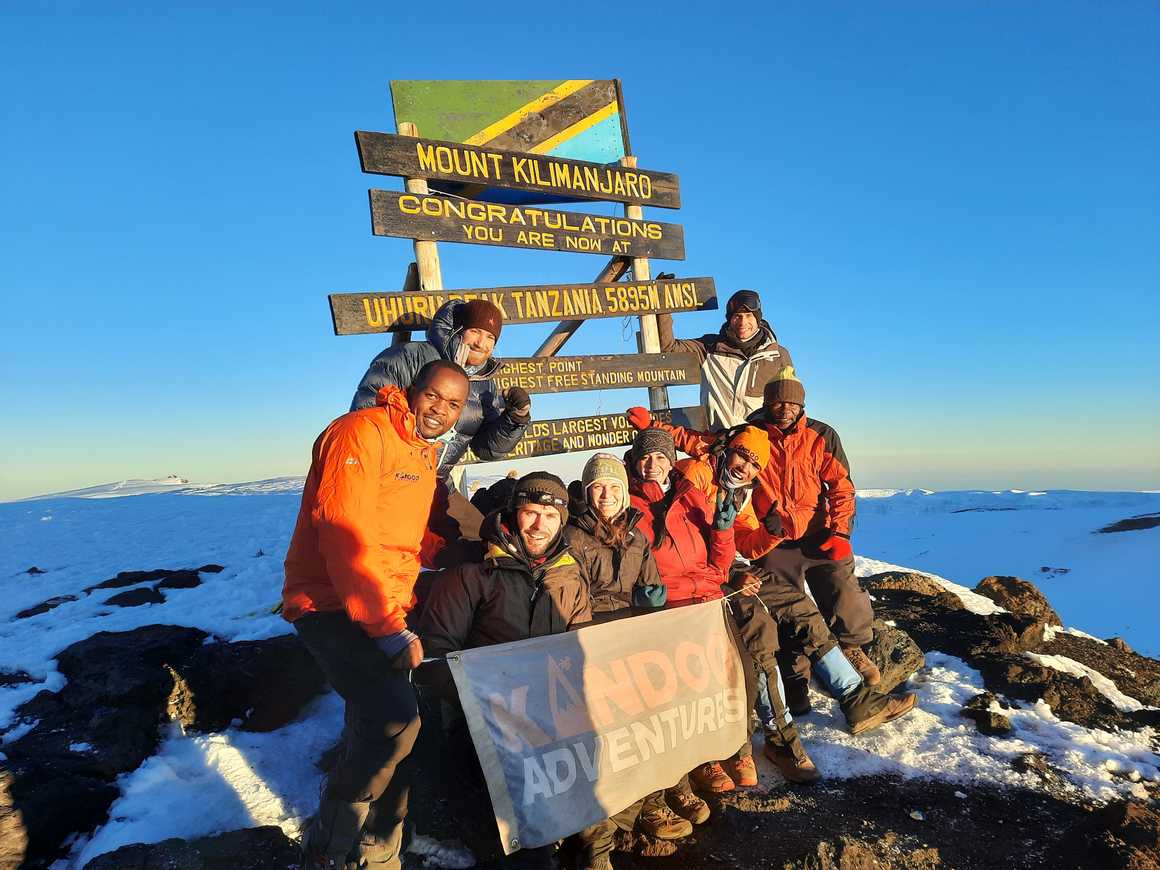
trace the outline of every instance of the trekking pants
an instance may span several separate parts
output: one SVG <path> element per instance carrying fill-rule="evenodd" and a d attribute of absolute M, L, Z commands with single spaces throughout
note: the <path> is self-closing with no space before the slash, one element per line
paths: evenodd
<path fill-rule="evenodd" d="M 409 680 L 409 672 L 390 668 L 388 658 L 345 612 L 307 613 L 293 624 L 299 636 L 314 657 L 331 686 L 345 701 L 343 747 L 325 780 L 317 816 L 305 837 L 309 851 L 345 861 L 363 862 L 372 867 L 400 868 L 399 854 L 408 799 L 408 777 L 398 768 L 411 751 L 420 727 L 416 696 Z"/>

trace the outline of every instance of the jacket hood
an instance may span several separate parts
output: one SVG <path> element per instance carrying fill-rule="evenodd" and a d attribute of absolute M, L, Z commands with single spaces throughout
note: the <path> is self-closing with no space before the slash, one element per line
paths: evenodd
<path fill-rule="evenodd" d="M 376 406 L 385 408 L 392 426 L 405 441 L 413 445 L 433 448 L 433 444 L 418 434 L 416 427 L 417 421 L 409 405 L 405 390 L 392 384 L 387 384 L 380 388 L 376 396 Z"/>
<path fill-rule="evenodd" d="M 635 476 L 630 476 L 630 494 L 641 498 L 651 504 L 655 503 L 665 497 L 666 493 L 662 491 L 660 485 L 652 481 L 642 481 Z M 674 502 L 694 485 L 677 471 L 670 475 L 672 498 Z"/>
<path fill-rule="evenodd" d="M 436 312 L 426 332 L 427 341 L 434 346 L 441 358 L 456 363 L 456 356 L 462 336 L 462 330 L 456 328 L 454 322 L 456 309 L 465 304 L 463 300 L 453 299 L 443 304 Z M 472 379 L 485 379 L 495 375 L 502 363 L 492 355 L 475 373 L 468 372 Z"/>

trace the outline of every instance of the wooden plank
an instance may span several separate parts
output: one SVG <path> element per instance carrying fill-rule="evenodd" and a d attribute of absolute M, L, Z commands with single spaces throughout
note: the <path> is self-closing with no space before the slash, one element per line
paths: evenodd
<path fill-rule="evenodd" d="M 700 366 L 694 354 L 656 354 L 595 355 L 515 358 L 503 357 L 501 369 L 493 377 L 502 391 L 516 385 L 531 393 L 547 393 L 660 386 L 700 383 Z"/>
<path fill-rule="evenodd" d="M 680 208 L 679 180 L 675 174 L 535 154 L 472 146 L 453 142 L 414 138 L 384 133 L 357 131 L 355 135 L 362 169 L 366 173 L 421 178 L 549 194 L 570 199 L 608 201 L 668 208 Z"/>
<path fill-rule="evenodd" d="M 629 424 L 624 414 L 614 414 L 535 421 L 526 428 L 524 436 L 511 453 L 500 462 L 524 458 L 599 449 L 610 450 L 630 444 L 636 432 Z M 653 418 L 700 430 L 706 429 L 704 409 L 698 406 L 654 412 Z M 469 449 L 460 465 L 482 462 Z"/>
<path fill-rule="evenodd" d="M 681 260 L 685 258 L 683 227 L 673 224 L 578 212 L 566 212 L 530 206 L 518 206 L 372 189 L 370 195 L 373 231 L 375 235 L 594 254 L 606 256 L 631 256 Z"/>
<path fill-rule="evenodd" d="M 565 343 L 577 332 L 584 320 L 569 319 L 560 321 L 552 331 L 536 350 L 533 355 L 537 357 L 553 356 L 559 353 Z M 615 282 L 620 280 L 629 268 L 630 260 L 622 257 L 613 257 L 604 267 L 593 281 L 599 283 Z"/>
<path fill-rule="evenodd" d="M 335 335 L 348 335 L 425 329 L 438 308 L 450 299 L 488 299 L 500 309 L 507 323 L 532 323 L 629 316 L 645 312 L 684 312 L 710 310 L 718 308 L 714 279 L 707 277 L 693 277 L 640 283 L 624 282 L 559 285 L 518 286 L 480 289 L 446 290 L 440 293 L 392 292 L 335 293 L 329 296 Z"/>

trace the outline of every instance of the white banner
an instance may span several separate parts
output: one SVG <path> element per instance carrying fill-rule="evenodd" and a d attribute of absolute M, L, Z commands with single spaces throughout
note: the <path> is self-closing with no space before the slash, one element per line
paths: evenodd
<path fill-rule="evenodd" d="M 505 854 L 551 843 L 610 816 L 649 793 L 672 785 L 698 764 L 731 756 L 746 739 L 746 704 L 741 662 L 730 635 L 724 603 L 718 600 L 624 619 L 561 634 L 464 651 L 447 657 L 487 783 Z"/>

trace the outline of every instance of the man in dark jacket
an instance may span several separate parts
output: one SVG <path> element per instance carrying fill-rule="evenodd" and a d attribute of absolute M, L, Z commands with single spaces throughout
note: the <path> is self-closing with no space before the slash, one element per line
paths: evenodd
<path fill-rule="evenodd" d="M 511 387 L 501 396 L 493 378 L 502 363 L 491 355 L 502 328 L 502 311 L 483 298 L 470 301 L 450 300 L 437 310 L 427 331 L 427 340 L 388 347 L 372 360 L 354 395 L 350 410 L 373 406 L 381 386 L 392 384 L 405 388 L 425 363 L 441 358 L 460 364 L 470 378 L 470 394 L 456 426 L 443 437 L 443 448 L 439 459 L 438 476 L 444 481 L 469 448 L 484 461 L 501 460 L 516 446 L 531 418 L 529 394 L 520 387 Z M 461 536 L 478 540 L 481 515 L 455 491 L 449 493 L 448 513 L 459 523 Z"/>
<path fill-rule="evenodd" d="M 579 565 L 569 550 L 563 530 L 568 518 L 568 492 L 560 478 L 545 472 L 533 472 L 518 480 L 508 507 L 488 515 L 482 528 L 487 551 L 483 563 L 464 564 L 445 572 L 435 581 L 418 629 L 428 657 L 445 657 L 455 651 L 561 633 L 590 621 L 592 613 L 588 587 Z M 477 767 L 451 675 L 443 664 L 434 664 L 423 678 L 445 703 L 444 728 L 448 735 L 448 751 L 462 760 L 461 771 Z M 577 833 L 583 868 L 607 867 L 616 827 L 631 829 L 640 803 L 610 819 Z M 524 866 L 551 866 L 551 846 L 522 854 Z M 464 804 L 465 813 L 489 804 L 481 793 Z"/>
<path fill-rule="evenodd" d="M 756 291 L 745 289 L 733 293 L 726 305 L 726 320 L 718 333 L 705 335 L 696 339 L 674 339 L 672 314 L 658 314 L 658 323 L 661 351 L 666 353 L 679 352 L 694 353 L 700 362 L 702 371 L 700 404 L 706 409 L 710 429 L 726 429 L 743 423 L 746 417 L 762 407 L 764 385 L 783 367 L 793 365 L 789 351 L 779 343 L 773 329 L 762 317 L 761 300 Z"/>

